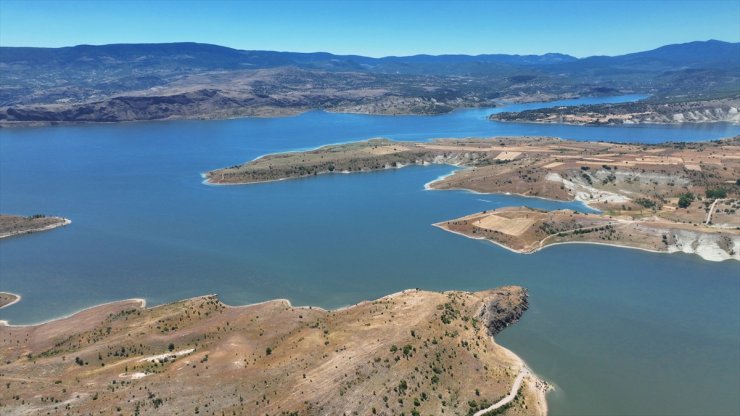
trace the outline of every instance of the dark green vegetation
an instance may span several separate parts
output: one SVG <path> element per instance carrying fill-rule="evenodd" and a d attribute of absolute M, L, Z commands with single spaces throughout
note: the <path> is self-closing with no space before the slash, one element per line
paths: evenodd
<path fill-rule="evenodd" d="M 712 199 L 724 198 L 727 197 L 727 192 L 725 189 L 721 188 L 716 188 L 718 189 L 707 189 L 705 192 L 706 197 Z"/>
<path fill-rule="evenodd" d="M 461 107 L 492 106 L 502 102 L 537 101 L 571 97 L 643 93 L 685 100 L 685 95 L 707 97 L 737 92 L 740 61 L 740 44 L 709 41 L 667 46 L 655 50 L 614 57 L 593 57 L 581 59 L 559 54 L 535 56 L 501 55 L 456 55 L 371 58 L 359 56 L 341 56 L 324 53 L 299 53 L 237 50 L 213 45 L 189 43 L 155 44 L 84 45 L 64 48 L 0 48 L 0 66 L 4 82 L 0 90 L 0 123 L 106 122 L 176 118 L 213 118 L 284 115 L 317 108 L 332 111 L 383 114 L 435 114 Z"/>
<path fill-rule="evenodd" d="M 679 208 L 686 208 L 691 205 L 695 198 L 693 193 L 689 192 L 690 193 L 684 193 L 679 196 L 678 205 Z"/>

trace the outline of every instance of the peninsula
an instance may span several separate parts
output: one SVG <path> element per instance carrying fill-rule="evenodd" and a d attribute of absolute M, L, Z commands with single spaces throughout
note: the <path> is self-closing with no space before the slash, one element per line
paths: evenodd
<path fill-rule="evenodd" d="M 740 259 L 738 241 L 739 234 L 733 230 L 729 231 L 706 225 L 696 225 L 673 222 L 655 216 L 642 218 L 638 220 L 626 215 L 618 216 L 595 215 L 568 210 L 546 211 L 522 207 L 507 207 L 474 214 L 453 220 L 441 222 L 434 225 L 448 231 L 454 232 L 471 238 L 487 240 L 519 253 L 532 253 L 550 245 L 569 243 L 585 243 L 610 245 L 669 253 L 678 252 L 695 253 L 708 260 Z"/>
<path fill-rule="evenodd" d="M 0 214 L 0 239 L 20 235 L 50 230 L 59 227 L 67 225 L 71 223 L 69 219 L 58 217 L 48 217 L 44 215 L 38 214 L 26 217 L 22 216 Z"/>
<path fill-rule="evenodd" d="M 730 98 L 706 100 L 684 101 L 643 101 L 631 103 L 582 105 L 568 107 L 564 106 L 515 112 L 504 112 L 491 115 L 488 119 L 496 121 L 542 123 L 551 123 L 581 125 L 608 125 L 631 124 L 667 124 L 721 122 L 740 123 L 740 97 L 735 96 Z"/>
<path fill-rule="evenodd" d="M 314 176 L 319 174 L 361 172 L 403 167 L 409 165 L 444 164 L 465 167 L 427 185 L 431 189 L 462 189 L 485 193 L 507 193 L 566 201 L 578 200 L 602 212 L 598 214 L 575 214 L 571 212 L 539 213 L 529 210 L 502 210 L 436 224 L 446 230 L 477 238 L 485 238 L 520 252 L 532 252 L 552 243 L 589 242 L 648 249 L 653 251 L 695 253 L 709 260 L 740 259 L 740 184 L 740 137 L 704 143 L 669 143 L 654 145 L 570 141 L 544 137 L 498 137 L 487 139 L 440 139 L 427 142 L 399 142 L 383 139 L 321 147 L 315 150 L 267 155 L 247 163 L 209 172 L 204 175 L 208 184 L 245 184 Z M 514 235 L 503 232 L 512 228 L 516 231 Z M 534 232 L 527 231 L 531 225 L 537 228 Z"/>
<path fill-rule="evenodd" d="M 19 295 L 7 292 L 0 292 L 0 309 L 13 305 L 13 304 L 18 302 L 21 298 Z"/>
<path fill-rule="evenodd" d="M 408 290 L 333 311 L 312 307 L 294 307 L 285 299 L 238 307 L 225 305 L 214 296 L 203 296 L 147 309 L 142 300 L 121 301 L 88 309 L 66 318 L 31 326 L 0 326 L 0 355 L 4 385 L 0 392 L 0 412 L 7 415 L 54 412 L 117 414 L 333 414 L 472 414 L 488 408 L 509 415 L 546 415 L 546 383 L 535 377 L 515 354 L 493 342 L 492 336 L 519 319 L 527 308 L 527 291 L 515 285 L 473 293 Z"/>

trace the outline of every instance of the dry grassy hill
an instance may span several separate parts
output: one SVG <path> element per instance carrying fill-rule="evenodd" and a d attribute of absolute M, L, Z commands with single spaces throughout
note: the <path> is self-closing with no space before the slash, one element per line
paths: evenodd
<path fill-rule="evenodd" d="M 527 307 L 526 291 L 519 287 L 506 287 L 477 293 L 451 292 L 440 293 L 410 290 L 336 311 L 291 306 L 287 301 L 278 300 L 242 307 L 229 307 L 211 295 L 146 309 L 140 301 L 123 301 L 86 310 L 68 318 L 34 326 L 0 326 L 0 376 L 4 385 L 0 392 L 0 412 L 6 415 L 47 414 L 199 414 L 203 415 L 282 414 L 451 414 L 471 414 L 506 396 L 524 365 L 514 354 L 492 342 L 491 335 L 518 319 Z M 514 401 L 499 410 L 508 415 L 537 415 L 546 413 L 542 383 L 528 373 Z"/>

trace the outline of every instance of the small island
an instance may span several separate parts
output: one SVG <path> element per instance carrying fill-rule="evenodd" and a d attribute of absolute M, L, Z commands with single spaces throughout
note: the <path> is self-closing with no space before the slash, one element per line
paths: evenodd
<path fill-rule="evenodd" d="M 412 289 L 332 311 L 314 307 L 295 307 L 283 299 L 245 306 L 227 306 L 212 294 L 147 309 L 142 300 L 120 301 L 88 309 L 66 318 L 29 326 L 0 326 L 0 352 L 6 382 L 0 394 L 3 412 L 44 413 L 64 406 L 67 412 L 106 414 L 189 414 L 202 412 L 223 414 L 481 414 L 488 410 L 508 415 L 545 415 L 547 383 L 537 378 L 516 355 L 495 343 L 492 337 L 519 319 L 528 307 L 527 291 L 516 285 L 478 292 L 431 292 Z"/>
<path fill-rule="evenodd" d="M 26 234 L 50 230 L 59 227 L 68 225 L 72 222 L 65 218 L 48 216 L 40 214 L 25 217 L 25 216 L 10 215 L 0 214 L 0 239 Z"/>
<path fill-rule="evenodd" d="M 694 253 L 708 260 L 740 259 L 740 137 L 702 143 L 628 144 L 571 141 L 544 137 L 498 137 L 487 139 L 440 139 L 427 142 L 400 142 L 382 139 L 326 146 L 314 150 L 267 155 L 247 163 L 205 173 L 207 184 L 248 184 L 336 173 L 366 172 L 414 165 L 447 164 L 463 168 L 428 184 L 428 189 L 442 190 L 461 189 L 484 193 L 505 193 L 567 201 L 580 201 L 601 213 L 579 214 L 568 211 L 545 213 L 521 209 L 503 209 L 435 224 L 441 228 L 475 238 L 485 238 L 518 252 L 533 252 L 547 245 L 569 242 L 598 243 L 657 251 Z M 503 233 L 512 227 L 522 235 Z"/>

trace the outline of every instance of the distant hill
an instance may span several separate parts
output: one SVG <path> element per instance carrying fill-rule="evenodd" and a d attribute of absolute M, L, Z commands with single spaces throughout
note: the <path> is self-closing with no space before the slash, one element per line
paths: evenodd
<path fill-rule="evenodd" d="M 432 67 L 441 65 L 449 70 L 449 74 L 455 74 L 455 70 L 465 72 L 481 66 L 489 66 L 493 70 L 505 66 L 551 66 L 552 71 L 567 68 L 624 67 L 655 70 L 693 68 L 731 68 L 740 66 L 740 44 L 711 40 L 664 46 L 653 50 L 617 56 L 596 56 L 579 59 L 569 55 L 554 53 L 539 55 L 517 55 L 495 54 L 471 55 L 421 55 L 374 58 L 355 55 L 336 55 L 324 52 L 308 53 L 249 50 L 239 50 L 221 46 L 188 42 L 156 44 L 138 44 L 82 45 L 58 48 L 0 47 L 0 62 L 4 68 L 30 65 L 52 68 L 82 69 L 107 67 L 111 65 L 124 64 L 133 68 L 143 68 L 216 69 L 268 68 L 287 66 L 314 69 L 359 70 L 384 72 L 404 69 L 409 72 L 422 73 L 435 72 Z"/>
<path fill-rule="evenodd" d="M 200 70 L 226 69 L 271 68 L 285 66 L 293 66 L 309 69 L 390 71 L 403 70 L 420 73 L 431 72 L 433 66 L 442 65 L 463 70 L 460 66 L 467 65 L 471 66 L 496 64 L 515 65 L 542 65 L 576 61 L 574 57 L 562 54 L 528 55 L 431 55 L 374 58 L 354 55 L 336 55 L 324 52 L 308 53 L 249 50 L 240 50 L 215 45 L 184 42 L 160 44 L 116 44 L 95 46 L 85 45 L 57 48 L 0 47 L 0 62 L 11 67 L 31 65 L 48 68 L 81 69 L 102 68 L 122 64 L 132 68 L 160 68 Z"/>
<path fill-rule="evenodd" d="M 685 68 L 705 68 L 736 69 L 740 68 L 740 43 L 731 43 L 715 40 L 699 41 L 681 44 L 668 45 L 652 50 L 624 55 L 611 58 L 612 62 L 624 65 L 664 65 L 670 69 Z"/>
<path fill-rule="evenodd" d="M 562 67 L 585 70 L 592 69 L 603 69 L 641 71 L 657 71 L 693 69 L 719 69 L 736 70 L 740 69 L 740 43 L 731 43 L 714 40 L 709 40 L 663 46 L 653 50 L 617 56 L 594 56 L 572 61 Z"/>
<path fill-rule="evenodd" d="M 71 114 L 84 115 L 85 120 L 99 120 L 98 111 L 107 110 L 106 120 L 176 117 L 215 117 L 296 112 L 314 108 L 342 111 L 390 114 L 407 113 L 424 114 L 445 112 L 458 107 L 495 105 L 501 102 L 536 101 L 583 96 L 641 93 L 664 99 L 711 98 L 740 95 L 740 44 L 711 40 L 664 46 L 653 50 L 618 56 L 597 56 L 579 59 L 565 54 L 523 55 L 488 54 L 480 55 L 421 55 L 374 58 L 357 55 L 336 55 L 324 52 L 308 53 L 242 50 L 215 45 L 195 43 L 84 45 L 56 48 L 0 47 L 0 120 L 68 120 Z M 61 109 L 35 108 L 31 110 L 22 106 L 51 104 L 65 106 Z M 176 100 L 159 97 L 181 97 Z"/>

